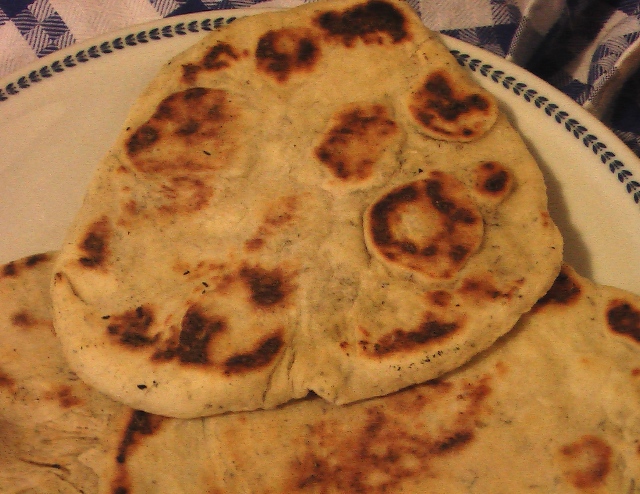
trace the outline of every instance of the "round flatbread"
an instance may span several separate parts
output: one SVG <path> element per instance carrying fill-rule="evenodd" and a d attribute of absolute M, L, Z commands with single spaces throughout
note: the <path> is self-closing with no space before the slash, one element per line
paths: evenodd
<path fill-rule="evenodd" d="M 100 165 L 62 249 L 52 286 L 56 330 L 70 365 L 86 382 L 136 409 L 174 417 L 191 417 L 274 406 L 312 391 L 338 404 L 380 395 L 433 378 L 466 362 L 510 329 L 552 283 L 562 260 L 562 239 L 547 210 L 546 188 L 539 167 L 492 97 L 470 79 L 433 32 L 427 30 L 406 3 L 390 0 L 317 2 L 300 8 L 239 19 L 172 60 L 135 104 L 114 147 Z"/>
<path fill-rule="evenodd" d="M 0 492 L 5 494 L 42 493 L 76 494 L 97 492 L 99 475 L 105 460 L 105 453 L 110 422 L 121 414 L 128 413 L 128 408 L 113 401 L 84 384 L 67 366 L 58 341 L 53 332 L 49 287 L 54 255 L 49 253 L 31 256 L 0 266 Z"/>
<path fill-rule="evenodd" d="M 565 266 L 548 295 L 520 320 L 515 329 L 467 365 L 438 379 L 380 398 L 338 407 L 316 397 L 291 403 L 277 409 L 223 415 L 199 420 L 175 420 L 135 411 L 122 425 L 118 447 L 112 451 L 111 472 L 102 494 L 123 492 L 128 494 L 218 492 L 238 494 L 291 493 L 353 494 L 358 493 L 521 493 L 617 493 L 638 494 L 640 486 L 640 297 L 621 290 L 595 285 Z"/>

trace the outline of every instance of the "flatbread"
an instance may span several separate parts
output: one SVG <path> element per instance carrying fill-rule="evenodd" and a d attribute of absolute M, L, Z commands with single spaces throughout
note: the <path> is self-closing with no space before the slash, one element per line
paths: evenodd
<path fill-rule="evenodd" d="M 339 407 L 315 397 L 270 410 L 229 414 L 198 420 L 178 420 L 137 412 L 121 425 L 120 438 L 112 450 L 112 473 L 102 487 L 101 494 L 192 493 L 372 493 L 546 493 L 640 493 L 640 297 L 622 290 L 596 285 L 565 266 L 548 295 L 520 320 L 515 329 L 467 365 L 440 378 L 387 396 Z"/>
<path fill-rule="evenodd" d="M 105 460 L 106 436 L 112 429 L 108 424 L 121 414 L 127 413 L 128 408 L 113 401 L 84 384 L 67 366 L 59 344 L 53 332 L 49 287 L 53 261 L 53 253 L 35 255 L 0 266 L 0 490 L 3 494 L 46 493 L 72 494 L 97 492 L 99 475 Z"/>
<path fill-rule="evenodd" d="M 90 384 L 123 403 L 148 412 L 185 418 L 274 406 L 313 392 L 338 404 L 388 393 L 455 369 L 507 332 L 550 286 L 560 267 L 563 241 L 547 210 L 546 188 L 539 167 L 490 94 L 479 87 L 405 3 L 392 0 L 318 2 L 287 11 L 239 19 L 169 62 L 134 106 L 114 147 L 100 164 L 57 262 L 52 289 L 56 330 L 71 368 Z"/>

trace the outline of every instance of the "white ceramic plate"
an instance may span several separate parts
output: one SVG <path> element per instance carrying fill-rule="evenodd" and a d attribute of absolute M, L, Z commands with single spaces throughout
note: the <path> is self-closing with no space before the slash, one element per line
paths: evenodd
<path fill-rule="evenodd" d="M 231 22 L 234 18 L 255 13 L 257 9 L 246 9 L 173 18 L 112 34 L 57 52 L 12 76 L 0 81 L 0 263 L 60 247 L 66 228 L 77 211 L 94 168 L 114 140 L 131 104 L 165 61 L 206 35 L 211 29 Z M 614 285 L 640 293 L 640 205 L 640 160 L 603 125 L 571 100 L 531 74 L 485 51 L 451 38 L 443 38 L 461 64 L 469 68 L 476 80 L 496 96 L 540 162 L 548 184 L 551 213 L 566 238 L 565 257 L 581 273 L 599 282 Z"/>

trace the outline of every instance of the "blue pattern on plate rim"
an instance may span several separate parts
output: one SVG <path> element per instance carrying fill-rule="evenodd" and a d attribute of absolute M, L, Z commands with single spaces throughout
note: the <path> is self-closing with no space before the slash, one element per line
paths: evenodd
<path fill-rule="evenodd" d="M 571 115 L 538 91 L 491 65 L 458 50 L 450 51 L 460 65 L 476 72 L 511 91 L 536 107 L 560 124 L 586 147 L 590 148 L 625 187 L 626 192 L 632 196 L 635 203 L 640 204 L 640 183 L 633 178 L 633 174 L 602 141 Z M 227 17 L 207 18 L 197 21 L 181 22 L 139 31 L 105 41 L 61 58 L 28 73 L 0 89 L 0 103 L 21 93 L 34 84 L 49 78 L 56 74 L 122 49 L 164 39 L 215 30 L 234 21 L 237 17 Z"/>
<path fill-rule="evenodd" d="M 51 63 L 20 77 L 14 82 L 7 84 L 4 88 L 0 88 L 0 102 L 6 101 L 12 96 L 19 94 L 36 83 L 40 82 L 66 70 L 125 48 L 169 38 L 207 31 L 212 31 L 232 22 L 238 17 L 226 17 L 206 18 L 198 21 L 182 22 L 132 33 L 102 42 L 56 60 Z"/>

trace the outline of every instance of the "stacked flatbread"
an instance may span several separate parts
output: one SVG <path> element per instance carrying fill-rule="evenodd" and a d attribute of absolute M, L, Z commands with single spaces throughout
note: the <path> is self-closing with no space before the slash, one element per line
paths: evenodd
<path fill-rule="evenodd" d="M 494 494 L 529 493 L 640 493 L 640 297 L 624 291 L 591 283 L 566 265 L 548 295 L 520 320 L 515 329 L 467 365 L 441 378 L 391 395 L 339 407 L 313 397 L 273 410 L 227 414 L 202 420 L 165 419 L 135 411 L 120 432 L 120 440 L 112 449 L 112 471 L 102 493 L 184 493 L 221 492 L 250 494 L 277 493 L 490 493 Z"/>
<path fill-rule="evenodd" d="M 51 328 L 48 286 L 53 260 L 49 255 L 32 257 L 4 266 L 0 284 L 2 377 L 0 391 L 0 488 L 2 492 L 134 494 L 240 493 L 247 494 L 308 492 L 315 493 L 481 493 L 640 493 L 640 297 L 618 289 L 596 285 L 565 266 L 548 294 L 505 336 L 466 365 L 436 380 L 382 397 L 339 407 L 314 396 L 270 410 L 232 413 L 201 419 L 171 419 L 123 407 L 82 384 L 68 368 Z"/>
<path fill-rule="evenodd" d="M 49 290 L 53 259 L 52 254 L 38 254 L 0 267 L 0 490 L 3 494 L 44 493 L 72 494 L 97 492 L 99 480 L 97 471 L 101 470 L 106 458 L 107 437 L 113 429 L 109 424 L 121 414 L 128 414 L 128 408 L 109 399 L 86 385 L 69 369 L 53 331 Z"/>
<path fill-rule="evenodd" d="M 297 9 L 239 20 L 171 61 L 133 108 L 118 142 L 100 165 L 61 253 L 36 255 L 0 267 L 0 491 L 5 492 L 77 492 L 109 494 L 183 493 L 454 493 L 571 492 L 640 494 L 640 297 L 615 288 L 598 286 L 562 264 L 562 239 L 547 211 L 546 191 L 540 169 L 491 96 L 469 80 L 434 34 L 425 29 L 407 6 L 395 0 L 346 0 L 314 3 Z"/>
<path fill-rule="evenodd" d="M 185 418 L 270 407 L 305 396 L 309 390 L 338 405 L 385 394 L 438 376 L 463 364 L 510 329 L 550 286 L 560 267 L 563 241 L 547 210 L 546 188 L 538 166 L 491 96 L 472 81 L 434 34 L 427 30 L 409 7 L 397 0 L 347 0 L 315 3 L 287 11 L 240 19 L 172 60 L 133 107 L 120 137 L 99 167 L 57 262 L 52 290 L 56 330 L 71 368 L 84 380 L 120 402 L 148 412 Z"/>

